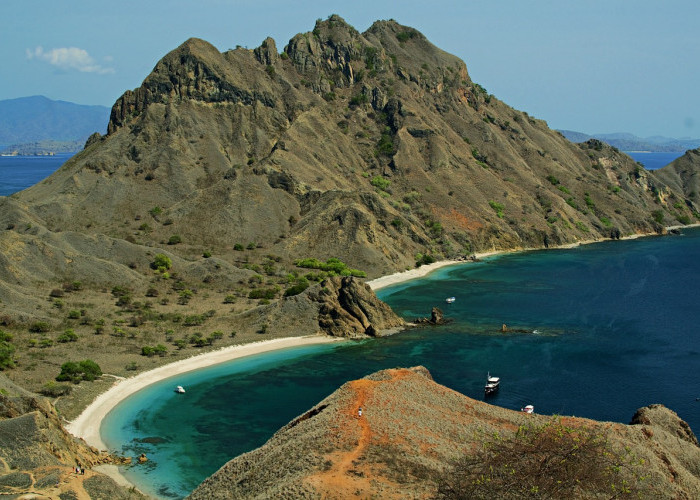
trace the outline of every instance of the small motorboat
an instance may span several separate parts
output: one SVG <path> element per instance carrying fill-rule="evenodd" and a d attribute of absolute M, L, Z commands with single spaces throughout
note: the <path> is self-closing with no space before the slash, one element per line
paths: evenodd
<path fill-rule="evenodd" d="M 534 413 L 534 406 L 532 405 L 526 405 L 521 408 L 521 412 L 527 413 L 530 414 Z"/>
<path fill-rule="evenodd" d="M 500 382 L 500 378 L 498 377 L 490 376 L 490 372 L 487 375 L 487 381 L 485 385 L 485 395 L 487 396 L 492 394 L 499 390 Z"/>
<path fill-rule="evenodd" d="M 455 302 L 456 298 L 454 296 L 446 298 L 446 303 L 450 304 Z"/>
<path fill-rule="evenodd" d="M 183 386 L 179 385 L 175 388 L 175 392 L 181 394 L 186 392 Z"/>

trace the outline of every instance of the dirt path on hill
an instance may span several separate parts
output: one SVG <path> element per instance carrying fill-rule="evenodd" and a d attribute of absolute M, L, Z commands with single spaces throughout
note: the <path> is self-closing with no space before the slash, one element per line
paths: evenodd
<path fill-rule="evenodd" d="M 329 469 L 309 477 L 308 481 L 316 488 L 324 499 L 336 499 L 352 497 L 364 497 L 370 490 L 370 474 L 366 474 L 363 466 L 359 463 L 368 447 L 373 435 L 368 416 L 367 402 L 370 398 L 372 388 L 377 382 L 363 379 L 351 382 L 351 387 L 355 394 L 343 413 L 343 421 L 339 422 L 338 430 L 341 442 L 351 442 L 357 439 L 357 443 L 350 451 L 344 452 L 340 451 L 329 454 L 328 459 L 332 464 Z M 358 408 L 363 408 L 363 416 L 358 415 Z"/>

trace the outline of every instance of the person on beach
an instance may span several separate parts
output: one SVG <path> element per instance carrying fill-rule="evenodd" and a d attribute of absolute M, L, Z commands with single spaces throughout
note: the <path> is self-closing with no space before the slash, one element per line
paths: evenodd
<path fill-rule="evenodd" d="M 362 417 L 362 407 L 359 407 L 358 412 L 358 417 Z"/>

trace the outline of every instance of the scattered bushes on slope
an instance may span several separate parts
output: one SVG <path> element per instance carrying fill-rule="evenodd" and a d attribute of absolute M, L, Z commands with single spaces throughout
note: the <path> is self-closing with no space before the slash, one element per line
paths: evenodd
<path fill-rule="evenodd" d="M 555 417 L 544 425 L 521 427 L 513 437 L 501 437 L 497 433 L 486 438 L 481 449 L 467 455 L 455 461 L 452 467 L 445 471 L 439 481 L 438 497 L 447 499 L 468 498 L 561 498 L 600 495 L 607 497 L 634 495 L 640 492 L 639 485 L 643 478 L 640 463 L 628 450 L 614 450 L 603 431 L 581 427 L 568 427 L 560 418 Z"/>

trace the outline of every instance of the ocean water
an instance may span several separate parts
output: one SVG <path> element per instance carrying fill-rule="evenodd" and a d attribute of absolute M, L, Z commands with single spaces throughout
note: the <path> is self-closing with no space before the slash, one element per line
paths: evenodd
<path fill-rule="evenodd" d="M 638 162 L 642 163 L 647 170 L 655 170 L 665 166 L 684 154 L 684 152 L 624 152 Z"/>
<path fill-rule="evenodd" d="M 537 413 L 571 415 L 628 423 L 638 407 L 661 402 L 679 414 L 696 431 L 700 430 L 700 335 L 700 229 L 689 229 L 681 236 L 653 237 L 583 246 L 579 248 L 510 254 L 437 270 L 428 277 L 380 290 L 379 295 L 407 319 L 429 315 L 431 307 L 437 304 L 453 322 L 445 326 L 414 329 L 387 338 L 293 349 L 247 358 L 172 379 L 150 387 L 123 402 L 106 418 L 101 431 L 104 442 L 113 450 L 133 457 L 146 452 L 150 462 L 123 468 L 122 472 L 143 490 L 163 498 L 181 498 L 232 457 L 260 446 L 282 426 L 314 405 L 345 382 L 387 367 L 425 365 L 437 382 L 480 400 L 487 372 L 501 377 L 501 390 L 488 401 L 513 410 L 532 403 Z M 525 333 L 500 333 L 502 324 Z M 176 395 L 173 390 L 179 384 L 186 386 L 187 394 Z M 444 303 L 449 295 L 457 297 L 453 305 Z"/>
<path fill-rule="evenodd" d="M 16 192 L 20 191 L 37 183 L 50 175 L 54 172 L 74 154 L 72 153 L 64 153 L 53 156 L 0 156 L 0 196 L 8 196 Z"/>

